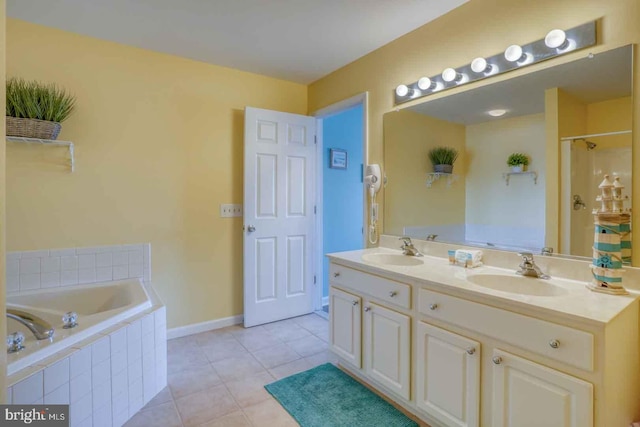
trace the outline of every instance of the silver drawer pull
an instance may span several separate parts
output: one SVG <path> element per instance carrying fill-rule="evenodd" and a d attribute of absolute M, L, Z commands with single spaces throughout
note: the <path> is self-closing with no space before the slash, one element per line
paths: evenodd
<path fill-rule="evenodd" d="M 371 307 L 365 307 L 364 310 L 365 312 L 369 312 L 371 309 Z"/>
<path fill-rule="evenodd" d="M 390 297 L 395 297 L 397 295 L 397 291 L 390 291 L 389 294 Z"/>
<path fill-rule="evenodd" d="M 355 306 L 356 306 L 360 303 L 359 302 L 358 300 L 354 300 L 353 302 L 352 300 L 352 305 Z"/>
<path fill-rule="evenodd" d="M 472 355 L 475 353 L 476 349 L 473 347 L 471 347 L 466 350 L 467 354 Z"/>
<path fill-rule="evenodd" d="M 438 304 L 437 303 L 433 303 L 429 305 L 429 309 L 432 310 L 436 310 L 438 308 Z"/>
<path fill-rule="evenodd" d="M 336 272 L 333 274 L 334 278 L 336 278 L 340 276 L 340 272 Z"/>
<path fill-rule="evenodd" d="M 549 346 L 554 349 L 557 349 L 560 345 L 560 344 L 559 340 L 554 339 L 550 341 L 549 342 Z"/>
<path fill-rule="evenodd" d="M 501 364 L 502 362 L 502 358 L 500 356 L 496 356 L 492 358 L 493 363 L 497 365 Z"/>

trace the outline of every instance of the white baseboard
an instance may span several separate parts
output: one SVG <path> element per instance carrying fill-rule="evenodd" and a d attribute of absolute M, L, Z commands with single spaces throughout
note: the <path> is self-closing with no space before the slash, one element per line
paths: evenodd
<path fill-rule="evenodd" d="M 229 326 L 240 324 L 243 322 L 243 314 L 229 317 L 193 324 L 169 329 L 167 331 L 167 339 L 173 339 L 208 331 L 218 329 Z"/>
<path fill-rule="evenodd" d="M 322 306 L 328 305 L 329 303 L 329 297 L 327 296 L 322 298 Z"/>

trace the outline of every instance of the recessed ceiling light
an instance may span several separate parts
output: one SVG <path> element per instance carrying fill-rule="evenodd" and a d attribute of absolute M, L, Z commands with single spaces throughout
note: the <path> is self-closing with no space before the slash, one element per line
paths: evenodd
<path fill-rule="evenodd" d="M 487 113 L 491 116 L 496 117 L 504 116 L 502 115 L 506 114 L 507 110 L 503 109 L 497 109 L 493 110 L 489 110 Z"/>

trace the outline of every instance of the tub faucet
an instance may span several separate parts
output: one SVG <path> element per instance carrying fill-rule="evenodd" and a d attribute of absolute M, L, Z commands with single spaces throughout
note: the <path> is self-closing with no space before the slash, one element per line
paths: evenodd
<path fill-rule="evenodd" d="M 10 308 L 6 308 L 6 316 L 19 322 L 30 330 L 38 340 L 50 339 L 54 334 L 54 327 L 46 321 L 36 316 L 21 310 Z"/>
<path fill-rule="evenodd" d="M 548 279 L 551 277 L 541 272 L 539 267 L 535 264 L 532 253 L 528 252 L 522 252 L 517 254 L 523 258 L 522 262 L 519 266 L 520 270 L 516 271 L 516 274 L 521 275 L 526 277 L 530 277 L 544 279 Z"/>
<path fill-rule="evenodd" d="M 410 256 L 414 256 L 419 257 L 423 256 L 414 246 L 410 238 L 411 237 L 402 237 L 398 239 L 403 241 L 403 243 L 401 247 L 402 250 L 404 255 Z"/>

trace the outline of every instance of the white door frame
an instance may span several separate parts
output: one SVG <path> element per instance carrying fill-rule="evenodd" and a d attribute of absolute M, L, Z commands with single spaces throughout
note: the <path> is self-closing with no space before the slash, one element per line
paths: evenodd
<path fill-rule="evenodd" d="M 324 119 L 361 104 L 363 108 L 363 115 L 362 119 L 363 133 L 362 149 L 364 167 L 369 163 L 369 158 L 368 143 L 369 139 L 368 128 L 368 92 L 364 92 L 328 106 L 316 111 L 310 115 L 316 117 L 317 146 L 316 189 L 316 206 L 321 208 L 317 209 L 316 218 L 316 269 L 317 285 L 314 300 L 314 309 L 317 311 L 322 309 L 322 278 L 324 277 L 323 264 L 324 253 L 322 253 L 323 241 L 323 163 L 324 159 L 323 154 L 323 121 Z M 363 227 L 367 228 L 368 222 L 368 218 L 366 206 L 367 195 L 366 188 L 363 181 L 362 188 L 364 202 L 363 207 Z M 367 247 L 367 233 L 363 233 L 363 247 Z"/>

